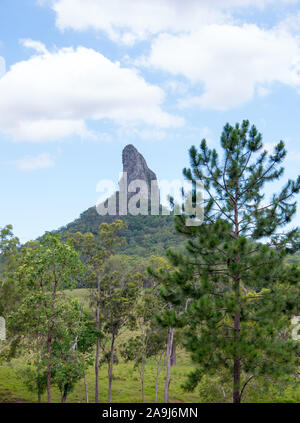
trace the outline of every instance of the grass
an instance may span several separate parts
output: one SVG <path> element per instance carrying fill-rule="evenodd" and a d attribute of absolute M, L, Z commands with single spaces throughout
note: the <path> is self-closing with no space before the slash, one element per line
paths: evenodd
<path fill-rule="evenodd" d="M 27 391 L 18 374 L 18 370 L 24 367 L 24 359 L 19 358 L 14 360 L 9 364 L 0 367 L 0 402 L 37 402 L 37 396 Z M 112 398 L 114 402 L 128 403 L 133 402 L 141 402 L 141 384 L 138 371 L 133 368 L 133 364 L 120 361 L 114 368 L 114 374 Z M 178 365 L 172 368 L 172 381 L 170 387 L 170 402 L 199 402 L 200 400 L 198 393 L 184 393 L 181 385 L 184 381 L 187 373 L 192 370 L 192 367 L 187 361 L 186 353 L 180 352 L 177 357 Z M 145 379 L 146 383 L 145 390 L 145 396 L 146 402 L 154 402 L 155 394 L 156 367 L 154 362 L 149 362 L 146 368 Z M 100 402 L 107 402 L 108 394 L 108 388 L 107 367 L 103 365 L 100 371 Z M 85 402 L 84 384 L 82 379 L 76 386 L 75 389 L 68 397 L 68 402 L 79 403 Z M 94 368 L 90 367 L 87 373 L 87 378 L 90 403 L 94 401 L 95 393 L 94 387 L 95 383 Z M 158 402 L 163 402 L 164 376 L 164 370 L 162 370 L 159 379 Z M 60 402 L 60 393 L 54 386 L 52 389 L 53 402 Z M 41 400 L 46 402 L 46 395 L 43 395 Z"/>
<path fill-rule="evenodd" d="M 206 393 L 213 389 L 219 391 L 219 386 L 204 383 L 192 393 L 183 391 L 182 384 L 186 381 L 186 377 L 193 369 L 188 353 L 181 349 L 177 350 L 177 366 L 172 367 L 169 397 L 171 403 L 207 402 Z M 18 371 L 25 366 L 26 356 L 0 366 L 0 402 L 37 402 L 37 395 L 28 392 L 19 375 Z M 119 363 L 114 365 L 114 376 L 112 394 L 112 401 L 120 403 L 132 403 L 141 402 L 141 384 L 138 370 L 134 368 L 133 363 L 126 363 L 120 359 Z M 280 390 L 274 388 L 269 392 L 265 392 L 261 386 L 250 385 L 246 399 L 250 402 L 300 402 L 300 387 L 290 386 Z M 155 396 L 156 363 L 149 360 L 145 370 L 145 402 L 154 402 Z M 108 393 L 108 387 L 107 366 L 103 365 L 100 370 L 100 402 L 107 403 Z M 75 387 L 74 391 L 68 396 L 67 402 L 78 403 L 85 403 L 84 383 L 82 379 Z M 89 402 L 94 402 L 95 394 L 95 381 L 94 368 L 92 365 L 87 372 L 87 378 L 89 397 Z M 66 291 L 66 295 L 71 295 L 77 298 L 88 308 L 89 289 L 78 289 L 71 291 Z M 163 402 L 165 369 L 162 369 L 159 379 L 158 396 L 158 402 Z M 52 386 L 52 402 L 60 402 L 59 390 Z M 117 340 L 116 349 L 128 336 L 130 331 L 125 331 Z M 220 392 L 209 395 L 214 398 L 214 402 L 224 401 Z M 47 398 L 44 394 L 41 401 L 46 402 Z"/>
<path fill-rule="evenodd" d="M 25 365 L 26 357 L 11 360 L 11 363 L 0 366 L 0 402 L 37 402 L 37 396 L 29 392 L 26 387 L 22 382 L 18 373 Z M 114 365 L 114 376 L 112 398 L 114 402 L 141 402 L 141 384 L 138 370 L 134 368 L 133 363 L 126 363 L 120 359 L 119 363 Z M 172 368 L 172 381 L 170 387 L 170 402 L 199 402 L 199 395 L 195 393 L 184 393 L 181 386 L 184 382 L 187 374 L 193 369 L 187 354 L 183 351 L 179 351 L 177 355 L 177 366 Z M 146 402 L 154 402 L 155 396 L 156 365 L 154 361 L 148 362 L 145 372 L 145 396 Z M 104 364 L 100 370 L 100 402 L 107 402 L 108 394 L 108 385 L 107 368 Z M 64 294 L 77 298 L 88 309 L 90 289 L 78 289 L 74 290 L 66 290 Z M 83 379 L 76 386 L 74 390 L 68 397 L 68 402 L 80 403 L 85 401 L 84 383 Z M 95 381 L 94 368 L 92 365 L 87 372 L 87 379 L 90 402 L 93 402 L 95 397 Z M 158 397 L 159 402 L 163 402 L 164 378 L 164 368 L 160 374 L 159 380 Z M 116 349 L 129 335 L 129 331 L 124 331 L 117 340 Z M 60 402 L 60 395 L 58 390 L 53 386 L 52 391 L 53 402 Z M 43 395 L 41 400 L 46 402 L 46 395 Z"/>

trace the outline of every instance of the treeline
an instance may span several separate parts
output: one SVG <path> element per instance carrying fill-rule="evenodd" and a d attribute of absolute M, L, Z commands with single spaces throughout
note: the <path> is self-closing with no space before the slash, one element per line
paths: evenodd
<path fill-rule="evenodd" d="M 51 388 L 54 384 L 61 392 L 61 401 L 65 402 L 69 393 L 73 390 L 77 382 L 84 379 L 86 401 L 89 401 L 85 370 L 91 365 L 95 365 L 95 402 L 99 402 L 99 365 L 107 364 L 108 371 L 108 401 L 112 402 L 113 366 L 117 360 L 115 348 L 116 341 L 124 329 L 129 330 L 133 333 L 122 346 L 120 352 L 125 361 L 135 361 L 135 366 L 140 370 L 141 386 L 141 397 L 144 402 L 145 372 L 146 361 L 151 357 L 157 359 L 157 373 L 161 370 L 163 353 L 166 349 L 166 344 L 168 329 L 158 325 L 156 316 L 165 306 L 159 294 L 160 285 L 153 282 L 145 267 L 130 258 L 113 255 L 116 248 L 125 241 L 118 234 L 125 224 L 118 220 L 110 224 L 101 224 L 97 236 L 90 233 L 69 234 L 66 241 L 62 242 L 60 235 L 47 234 L 38 241 L 30 242 L 20 248 L 17 238 L 13 237 L 10 226 L 1 230 L 1 253 L 5 259 L 2 271 L 3 279 L 1 297 L 1 312 L 6 318 L 9 338 L 0 351 L 2 360 L 8 360 L 20 356 L 28 357 L 28 365 L 20 372 L 20 376 L 30 391 L 36 393 L 38 402 L 46 390 L 48 402 L 51 402 Z M 85 307 L 80 301 L 65 294 L 64 290 L 77 287 L 77 277 L 82 278 L 90 285 L 89 306 Z M 152 256 L 149 260 L 156 269 L 169 269 L 168 260 Z"/>
<path fill-rule="evenodd" d="M 73 222 L 59 229 L 56 233 L 62 234 L 63 238 L 66 234 L 79 232 L 84 233 L 90 232 L 96 235 L 100 224 L 105 223 L 111 224 L 117 218 L 122 220 L 127 225 L 120 231 L 120 236 L 124 237 L 126 242 L 117 249 L 117 253 L 140 257 L 148 257 L 151 255 L 163 256 L 168 248 L 184 248 L 184 238 L 175 229 L 173 215 L 151 215 L 149 210 L 147 217 L 140 215 L 135 216 L 129 215 L 119 217 L 117 216 L 100 216 L 97 212 L 95 207 L 91 207 L 80 215 L 80 217 Z"/>
<path fill-rule="evenodd" d="M 156 399 L 159 374 L 164 364 L 165 372 L 164 402 L 168 402 L 174 352 L 174 340 L 189 352 L 195 368 L 186 381 L 184 388 L 191 391 L 208 380 L 220 388 L 226 402 L 230 397 L 235 404 L 245 399 L 250 385 L 266 390 L 270 385 L 299 387 L 299 368 L 300 344 L 296 336 L 292 318 L 300 315 L 300 270 L 298 264 L 286 263 L 288 255 L 299 251 L 299 228 L 282 231 L 296 213 L 295 195 L 300 192 L 300 177 L 295 181 L 290 180 L 267 201 L 264 194 L 265 184 L 280 179 L 284 171 L 282 165 L 286 152 L 283 141 L 278 143 L 271 155 L 263 149 L 262 136 L 247 120 L 233 127 L 227 124 L 221 135 L 222 158 L 202 140 L 199 150 L 193 146 L 190 150 L 191 167 L 183 170 L 185 177 L 193 183 L 202 180 L 205 192 L 203 203 L 204 222 L 197 227 L 197 217 L 188 214 L 183 203 L 181 216 L 175 216 L 175 229 L 185 240 L 185 251 L 167 250 L 166 257 L 147 257 L 146 262 L 115 254 L 122 248 L 126 224 L 120 220 L 100 224 L 97 232 L 81 232 L 65 233 L 62 240 L 59 235 L 46 234 L 38 241 L 31 242 L 20 248 L 9 226 L 1 231 L 2 278 L 1 289 L 1 309 L 7 320 L 9 337 L 1 352 L 2 358 L 7 360 L 25 351 L 30 354 L 30 365 L 22 375 L 28 387 L 37 393 L 39 401 L 44 390 L 51 402 L 51 386 L 56 385 L 60 391 L 63 403 L 79 380 L 86 379 L 86 369 L 93 364 L 95 369 L 95 401 L 99 402 L 99 366 L 106 363 L 108 371 L 108 402 L 112 402 L 113 367 L 117 360 L 115 343 L 124 329 L 130 334 L 118 351 L 124 360 L 133 361 L 139 372 L 141 384 L 141 399 L 145 401 L 145 368 L 150 358 L 157 362 Z M 64 289 L 76 287 L 79 279 L 91 287 L 89 308 L 64 294 Z M 194 219 L 195 225 L 187 224 L 187 219 Z M 194 207 L 197 199 L 195 191 L 192 199 Z M 86 401 L 89 391 L 85 382 Z"/>

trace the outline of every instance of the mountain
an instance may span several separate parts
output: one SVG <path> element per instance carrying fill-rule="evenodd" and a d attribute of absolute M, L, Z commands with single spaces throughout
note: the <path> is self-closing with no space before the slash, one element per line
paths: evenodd
<path fill-rule="evenodd" d="M 184 238 L 174 230 L 173 215 L 162 215 L 163 206 L 159 206 L 160 211 L 160 215 L 150 215 L 150 204 L 148 203 L 149 215 L 121 215 L 118 203 L 121 194 L 127 193 L 127 206 L 135 194 L 140 195 L 141 199 L 152 189 L 157 190 L 157 198 L 159 203 L 159 194 L 156 174 L 148 168 L 146 161 L 144 158 L 133 145 L 127 145 L 124 149 L 122 154 L 123 172 L 123 177 L 121 178 L 119 190 L 110 199 L 115 196 L 117 206 L 115 215 L 101 215 L 96 211 L 99 210 L 99 206 L 90 208 L 83 212 L 79 218 L 56 231 L 63 235 L 69 232 L 73 233 L 79 231 L 83 233 L 88 232 L 96 234 L 99 226 L 102 222 L 111 223 L 118 218 L 127 223 L 127 229 L 123 230 L 121 234 L 126 240 L 126 245 L 121 248 L 119 252 L 129 255 L 135 255 L 143 257 L 148 256 L 152 254 L 163 255 L 168 247 L 176 247 L 180 248 L 184 243 Z M 144 188 L 138 189 L 134 192 L 127 192 L 127 191 L 130 184 L 135 181 L 143 181 Z M 100 206 L 108 207 L 108 199 Z"/>

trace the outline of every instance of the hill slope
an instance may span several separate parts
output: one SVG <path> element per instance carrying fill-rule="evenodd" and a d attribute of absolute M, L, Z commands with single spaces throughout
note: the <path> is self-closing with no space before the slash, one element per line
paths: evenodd
<path fill-rule="evenodd" d="M 152 254 L 163 255 L 168 247 L 181 247 L 184 243 L 184 238 L 174 230 L 173 216 L 161 215 L 154 216 L 148 215 L 146 216 L 142 215 L 132 216 L 134 215 L 118 216 L 100 216 L 97 212 L 95 207 L 92 207 L 81 214 L 79 218 L 56 231 L 64 236 L 67 232 L 73 233 L 78 231 L 84 233 L 88 232 L 97 233 L 99 225 L 104 222 L 111 223 L 116 219 L 120 219 L 127 223 L 128 227 L 120 233 L 126 240 L 126 245 L 120 248 L 120 252 L 129 255 L 137 255 L 143 257 L 148 256 Z"/>

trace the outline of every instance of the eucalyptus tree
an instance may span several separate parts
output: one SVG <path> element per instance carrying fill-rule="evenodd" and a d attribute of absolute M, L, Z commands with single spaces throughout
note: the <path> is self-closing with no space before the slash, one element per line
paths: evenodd
<path fill-rule="evenodd" d="M 62 339 L 70 318 L 68 304 L 71 300 L 67 301 L 61 291 L 65 288 L 73 288 L 76 284 L 76 278 L 84 271 L 79 255 L 72 246 L 61 242 L 59 235 L 45 234 L 39 242 L 33 242 L 22 248 L 17 274 L 17 281 L 24 297 L 17 310 L 9 316 L 8 321 L 11 332 L 18 334 L 24 343 L 40 357 L 40 362 L 45 363 L 47 379 L 47 394 L 48 402 L 51 402 L 51 383 L 54 358 L 53 351 L 53 345 Z"/>
<path fill-rule="evenodd" d="M 99 226 L 97 235 L 95 235 L 89 232 L 84 234 L 79 232 L 67 235 L 68 240 L 79 250 L 87 271 L 86 275 L 92 286 L 92 303 L 95 303 L 96 313 L 95 311 L 96 328 L 98 332 L 96 343 L 95 368 L 95 402 L 99 403 L 99 363 L 100 353 L 101 331 L 101 313 L 100 309 L 101 295 L 101 280 L 103 276 L 103 270 L 106 262 L 114 253 L 116 249 L 124 243 L 124 239 L 119 236 L 119 232 L 127 226 L 121 220 L 117 220 L 110 224 L 103 223 Z"/>
<path fill-rule="evenodd" d="M 101 313 L 103 321 L 103 331 L 106 338 L 106 344 L 108 344 L 108 350 L 104 352 L 108 363 L 108 402 L 111 402 L 112 398 L 113 369 L 115 361 L 115 353 L 116 341 L 124 328 L 133 328 L 136 317 L 135 307 L 138 295 L 141 279 L 140 273 L 133 273 L 124 269 L 117 269 L 111 268 L 102 279 L 100 300 L 101 308 Z"/>
<path fill-rule="evenodd" d="M 16 269 L 19 255 L 20 241 L 13 233 L 13 229 L 12 225 L 7 225 L 0 229 L 0 316 L 8 313 L 17 306 L 20 294 L 17 289 L 14 278 L 14 273 Z"/>

